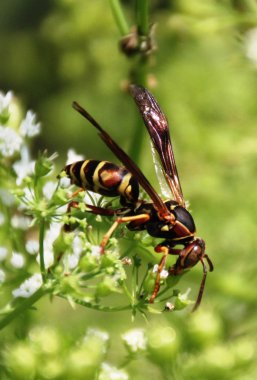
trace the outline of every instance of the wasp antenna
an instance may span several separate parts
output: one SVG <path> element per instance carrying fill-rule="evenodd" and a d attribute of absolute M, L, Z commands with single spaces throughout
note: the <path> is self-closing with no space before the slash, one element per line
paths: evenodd
<path fill-rule="evenodd" d="M 209 267 L 209 271 L 212 272 L 214 270 L 214 266 L 211 260 L 207 254 L 204 255 L 204 256 L 206 259 L 208 263 Z"/>
<path fill-rule="evenodd" d="M 192 310 L 192 312 L 196 311 L 197 309 L 200 305 L 202 298 L 204 290 L 206 278 L 207 276 L 207 269 L 205 264 L 203 260 L 201 258 L 201 262 L 203 266 L 203 276 L 200 287 L 198 294 L 197 299 L 194 306 Z"/>

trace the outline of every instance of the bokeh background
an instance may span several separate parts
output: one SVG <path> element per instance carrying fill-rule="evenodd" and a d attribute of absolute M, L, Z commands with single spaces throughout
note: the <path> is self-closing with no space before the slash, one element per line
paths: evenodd
<path fill-rule="evenodd" d="M 151 2 L 150 22 L 156 24 L 156 40 L 157 48 L 148 70 L 155 95 L 169 119 L 176 159 L 184 194 L 190 203 L 200 236 L 206 240 L 207 252 L 213 261 L 216 270 L 208 276 L 202 307 L 198 313 L 191 315 L 186 312 L 150 316 L 150 326 L 171 326 L 177 335 L 174 351 L 170 353 L 170 374 L 161 370 L 161 358 L 142 358 L 132 363 L 127 369 L 132 379 L 236 379 L 244 380 L 257 378 L 256 346 L 257 330 L 256 314 L 257 293 L 256 217 L 257 129 L 257 3 L 253 0 L 191 0 L 157 0 Z M 71 102 L 76 99 L 90 111 L 120 143 L 125 150 L 130 150 L 137 112 L 131 98 L 121 89 L 129 76 L 131 61 L 118 50 L 119 32 L 113 19 L 108 1 L 71 0 L 0 0 L 0 86 L 2 91 L 12 90 L 20 98 L 25 109 L 33 109 L 42 123 L 42 133 L 33 148 L 34 152 L 47 149 L 49 153 L 58 152 L 60 169 L 65 164 L 67 149 L 72 148 L 90 158 L 115 160 L 113 156 L 96 136 L 95 131 L 85 127 L 85 122 L 71 109 Z M 22 341 L 30 347 L 27 333 L 33 329 L 47 327 L 45 338 L 50 331 L 60 346 L 76 344 L 76 340 L 90 326 L 102 328 L 110 333 L 112 343 L 109 352 L 109 360 L 117 366 L 126 353 L 119 338 L 126 329 L 146 324 L 139 316 L 132 324 L 130 315 L 125 312 L 109 315 L 77 307 L 74 311 L 65 301 L 44 299 L 36 305 L 37 311 L 26 314 L 2 332 L 1 341 L 9 348 Z M 159 184 L 154 172 L 148 138 L 145 133 L 143 147 L 138 154 L 138 163 L 154 185 Z M 203 270 L 200 265 L 183 277 L 179 285 L 183 292 L 190 286 L 192 298 L 196 296 Z M 123 1 L 124 9 L 129 21 L 133 24 L 133 6 L 131 1 Z M 61 347 L 54 355 L 64 355 Z M 11 375 L 13 379 L 20 378 L 18 372 Z M 67 377 L 45 377 L 41 378 L 63 378 Z"/>

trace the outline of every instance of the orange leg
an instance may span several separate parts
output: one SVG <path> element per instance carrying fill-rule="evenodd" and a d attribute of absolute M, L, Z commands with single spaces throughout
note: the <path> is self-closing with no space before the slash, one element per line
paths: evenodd
<path fill-rule="evenodd" d="M 100 245 L 101 249 L 101 252 L 103 255 L 105 247 L 109 239 L 118 226 L 122 223 L 127 223 L 135 221 L 136 222 L 139 224 L 147 222 L 150 218 L 149 214 L 141 214 L 137 215 L 124 217 L 121 217 L 117 218 L 111 227 L 104 236 Z"/>
<path fill-rule="evenodd" d="M 163 247 L 158 246 L 158 252 L 162 252 L 163 254 L 163 255 L 158 265 L 158 268 L 155 282 L 155 286 L 149 302 L 152 303 L 153 303 L 158 293 L 160 288 L 161 274 L 162 270 L 164 269 L 169 251 L 168 247 L 163 246 Z"/>

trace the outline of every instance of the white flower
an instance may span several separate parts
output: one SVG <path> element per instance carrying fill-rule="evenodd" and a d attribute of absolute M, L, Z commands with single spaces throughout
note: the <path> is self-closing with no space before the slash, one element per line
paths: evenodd
<path fill-rule="evenodd" d="M 52 266 L 54 262 L 54 255 L 52 247 L 50 248 L 52 249 L 46 248 L 44 250 L 44 260 L 45 268 L 48 268 Z M 40 256 L 38 253 L 36 260 L 39 264 L 40 262 Z"/>
<path fill-rule="evenodd" d="M 4 205 L 9 207 L 14 205 L 15 201 L 15 199 L 14 197 L 10 192 L 3 188 L 0 188 L 0 199 L 1 201 Z"/>
<path fill-rule="evenodd" d="M 179 300 L 183 302 L 188 300 L 188 297 L 191 291 L 191 288 L 188 288 L 186 292 L 182 294 L 180 292 L 178 296 Z"/>
<path fill-rule="evenodd" d="M 15 298 L 19 297 L 28 298 L 33 294 L 41 287 L 42 283 L 42 278 L 41 274 L 37 273 L 27 279 L 21 284 L 19 288 L 13 290 L 12 293 Z"/>
<path fill-rule="evenodd" d="M 33 255 L 37 253 L 38 253 L 39 249 L 39 242 L 36 240 L 28 240 L 26 243 L 26 249 L 29 254 Z"/>
<path fill-rule="evenodd" d="M 128 375 L 125 371 L 117 369 L 117 368 L 112 366 L 107 363 L 102 363 L 101 367 L 101 371 L 99 375 L 99 380 L 127 380 L 129 379 Z"/>
<path fill-rule="evenodd" d="M 83 242 L 79 236 L 75 236 L 72 242 L 72 253 L 66 256 L 66 263 L 69 269 L 73 269 L 78 266 L 78 264 L 81 254 L 83 250 L 84 246 Z"/>
<path fill-rule="evenodd" d="M 95 245 L 91 245 L 91 256 L 96 258 L 100 258 L 102 250 L 103 249 L 99 246 Z"/>
<path fill-rule="evenodd" d="M 49 228 L 46 232 L 44 242 L 44 259 L 45 267 L 48 268 L 53 264 L 54 260 L 53 244 L 59 235 L 62 227 L 61 223 L 52 223 Z M 40 257 L 38 254 L 37 259 L 38 264 L 40 261 Z"/>
<path fill-rule="evenodd" d="M 5 278 L 6 276 L 4 271 L 0 269 L 0 284 L 2 284 L 5 280 Z"/>
<path fill-rule="evenodd" d="M 36 123 L 36 114 L 29 110 L 26 115 L 25 119 L 21 122 L 20 129 L 20 133 L 23 137 L 27 136 L 29 137 L 33 137 L 38 134 L 40 133 L 41 125 L 40 123 Z"/>
<path fill-rule="evenodd" d="M 253 63 L 257 64 L 257 28 L 252 28 L 246 33 L 245 46 L 246 51 L 246 55 Z"/>
<path fill-rule="evenodd" d="M 124 341 L 129 350 L 134 353 L 136 352 L 143 351 L 146 349 L 146 339 L 144 330 L 142 329 L 136 328 L 138 329 L 133 329 L 128 331 L 122 335 L 122 338 Z"/>
<path fill-rule="evenodd" d="M 87 342 L 88 338 L 92 337 L 96 336 L 95 337 L 99 338 L 105 343 L 109 341 L 109 335 L 108 333 L 97 328 L 88 328 L 88 329 L 84 338 L 84 342 Z"/>
<path fill-rule="evenodd" d="M 11 226 L 14 228 L 24 230 L 24 231 L 28 229 L 30 225 L 31 221 L 32 220 L 28 217 L 19 215 L 13 215 L 11 219 Z"/>
<path fill-rule="evenodd" d="M 16 183 L 17 185 L 21 185 L 22 182 L 25 177 L 33 173 L 35 165 L 35 161 L 31 161 L 29 151 L 27 147 L 28 146 L 22 146 L 20 154 L 22 160 L 18 161 L 17 161 L 13 164 L 13 168 L 17 176 Z"/>
<path fill-rule="evenodd" d="M 167 270 L 163 269 L 160 274 L 160 278 L 162 279 L 166 279 L 169 275 L 169 272 Z M 157 264 L 155 265 L 154 266 L 152 272 L 155 273 L 157 273 L 158 269 L 158 264 Z"/>
<path fill-rule="evenodd" d="M 15 268 L 18 269 L 22 268 L 24 266 L 25 262 L 23 255 L 20 253 L 14 252 L 13 251 L 12 256 L 10 260 L 11 265 Z"/>
<path fill-rule="evenodd" d="M 0 261 L 6 260 L 5 259 L 7 256 L 8 251 L 6 247 L 0 246 Z"/>
<path fill-rule="evenodd" d="M 5 221 L 5 217 L 3 213 L 0 212 L 0 226 L 2 226 L 3 225 Z"/>
<path fill-rule="evenodd" d="M 60 187 L 64 189 L 69 187 L 71 184 L 71 179 L 67 177 L 64 177 L 60 178 Z"/>
<path fill-rule="evenodd" d="M 28 187 L 24 187 L 26 188 L 23 188 L 23 193 L 22 198 L 18 207 L 19 212 L 20 211 L 23 211 L 27 209 L 29 204 L 34 202 L 35 196 L 34 191 L 35 190 Z"/>
<path fill-rule="evenodd" d="M 70 254 L 66 256 L 66 262 L 69 269 L 71 270 L 77 267 L 79 261 L 79 257 L 74 254 Z"/>
<path fill-rule="evenodd" d="M 53 195 L 56 190 L 57 185 L 56 182 L 52 181 L 48 181 L 48 183 L 47 181 L 43 188 L 43 193 L 44 197 L 48 200 L 52 200 L 51 199 Z"/>
<path fill-rule="evenodd" d="M 99 200 L 102 196 L 100 194 L 92 192 L 93 191 L 85 191 L 85 195 L 83 200 L 84 202 L 85 203 L 90 205 L 95 204 L 97 204 Z"/>
<path fill-rule="evenodd" d="M 12 99 L 13 97 L 13 93 L 10 91 L 9 90 L 5 96 L 1 91 L 0 94 L 0 114 L 8 110 L 9 107 Z"/>
<path fill-rule="evenodd" d="M 11 157 L 15 152 L 19 151 L 22 143 L 22 139 L 12 128 L 0 126 L 0 150 L 1 154 L 5 157 Z"/>
<path fill-rule="evenodd" d="M 69 149 L 67 154 L 67 158 L 66 165 L 72 164 L 73 163 L 77 161 L 84 160 L 84 156 L 82 155 L 77 154 L 74 149 Z"/>
<path fill-rule="evenodd" d="M 75 236 L 72 243 L 72 246 L 74 254 L 78 257 L 80 257 L 81 254 L 83 250 L 84 246 L 82 239 L 78 236 Z"/>

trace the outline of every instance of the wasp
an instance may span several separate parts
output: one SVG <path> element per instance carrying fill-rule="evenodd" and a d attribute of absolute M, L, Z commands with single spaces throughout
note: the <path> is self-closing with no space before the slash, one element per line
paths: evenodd
<path fill-rule="evenodd" d="M 99 136 L 124 166 L 120 166 L 108 161 L 90 160 L 83 160 L 67 165 L 64 169 L 71 182 L 79 187 L 76 193 L 82 190 L 89 190 L 105 196 L 114 197 L 119 196 L 121 207 L 117 209 L 112 209 L 90 205 L 86 205 L 90 213 L 116 217 L 114 222 L 101 241 L 101 252 L 103 253 L 108 240 L 121 223 L 127 223 L 127 228 L 133 231 L 146 230 L 150 236 L 163 239 L 155 248 L 155 252 L 160 253 L 162 257 L 158 265 L 154 289 L 148 302 L 153 303 L 160 289 L 161 273 L 165 266 L 168 255 L 176 255 L 177 259 L 174 265 L 168 269 L 170 276 L 180 275 L 200 262 L 203 268 L 203 274 L 197 298 L 192 311 L 199 307 L 203 295 L 207 273 L 206 259 L 211 272 L 214 268 L 212 263 L 205 251 L 205 241 L 196 235 L 196 229 L 193 217 L 188 210 L 184 199 L 176 166 L 167 119 L 154 98 L 148 90 L 138 85 L 130 85 L 130 92 L 138 108 L 151 139 L 155 154 L 159 161 L 159 165 L 166 184 L 172 195 L 173 199 L 163 200 L 155 190 L 137 165 L 87 111 L 76 102 L 73 102 L 73 108 L 85 118 L 98 130 Z M 139 195 L 140 186 L 149 195 L 150 201 L 140 200 Z M 76 202 L 71 201 L 68 208 L 77 207 Z"/>

